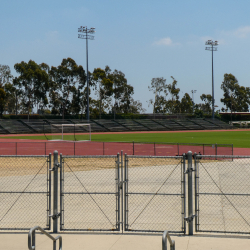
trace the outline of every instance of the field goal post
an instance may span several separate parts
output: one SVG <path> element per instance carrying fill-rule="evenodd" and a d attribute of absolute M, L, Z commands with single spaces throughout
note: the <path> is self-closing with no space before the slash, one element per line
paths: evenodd
<path fill-rule="evenodd" d="M 51 124 L 51 141 L 91 141 L 91 125 L 86 123 L 78 123 L 74 124 Z"/>

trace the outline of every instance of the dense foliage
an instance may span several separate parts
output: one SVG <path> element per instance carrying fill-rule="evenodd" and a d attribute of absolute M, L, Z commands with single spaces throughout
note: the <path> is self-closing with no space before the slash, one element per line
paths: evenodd
<path fill-rule="evenodd" d="M 62 60 L 61 64 L 56 67 L 51 67 L 44 63 L 40 65 L 33 61 L 16 63 L 14 67 L 19 76 L 13 78 L 9 66 L 5 65 L 0 65 L 0 116 L 4 113 L 9 114 L 29 114 L 36 110 L 40 114 L 60 115 L 63 117 L 70 115 L 78 115 L 85 116 L 87 108 L 87 73 L 81 65 L 77 65 L 73 59 L 69 58 Z M 115 69 L 112 71 L 108 65 L 105 69 L 95 68 L 93 72 L 89 72 L 89 102 L 90 116 L 95 117 L 104 118 L 108 115 L 129 114 L 140 114 L 146 112 L 140 101 L 133 99 L 134 87 L 128 84 L 127 80 L 124 73 Z M 154 98 L 148 101 L 149 106 L 153 105 L 153 114 L 167 114 L 186 113 L 198 116 L 210 115 L 212 111 L 212 95 L 203 93 L 200 97 L 201 103 L 195 104 L 187 92 L 180 98 L 180 88 L 177 87 L 177 80 L 171 75 L 172 83 L 166 85 L 166 79 L 162 78 L 152 78 L 151 85 L 147 88 L 154 94 Z M 224 93 L 220 100 L 225 106 L 221 111 L 229 111 L 248 112 L 250 103 L 250 88 L 239 85 L 238 81 L 234 75 L 230 74 L 225 74 L 221 87 Z"/>

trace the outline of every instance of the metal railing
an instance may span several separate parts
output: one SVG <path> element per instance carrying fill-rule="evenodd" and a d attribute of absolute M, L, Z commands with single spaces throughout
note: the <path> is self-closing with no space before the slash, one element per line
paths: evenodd
<path fill-rule="evenodd" d="M 62 250 L 62 237 L 59 235 L 56 237 L 55 238 L 49 234 L 49 233 L 44 230 L 39 226 L 34 226 L 36 227 L 31 228 L 28 235 L 28 249 L 30 250 L 34 250 L 36 249 L 35 244 L 35 231 L 38 230 L 42 233 L 48 237 L 52 240 L 53 240 L 53 250 L 56 250 L 56 241 L 59 240 L 59 250 Z"/>
<path fill-rule="evenodd" d="M 171 238 L 168 231 L 166 231 L 168 230 L 164 231 L 162 238 L 162 250 L 167 250 L 167 239 L 169 242 L 170 246 L 170 250 L 175 250 L 175 241 L 171 239 Z"/>

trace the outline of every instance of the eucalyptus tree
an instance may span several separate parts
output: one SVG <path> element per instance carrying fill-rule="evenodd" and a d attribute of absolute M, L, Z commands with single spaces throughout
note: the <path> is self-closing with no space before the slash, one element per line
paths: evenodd
<path fill-rule="evenodd" d="M 223 98 L 220 99 L 223 104 L 225 105 L 227 110 L 229 109 L 232 111 L 243 112 L 247 112 L 249 111 L 250 99 L 250 88 L 248 87 L 240 86 L 236 77 L 232 74 L 224 74 L 224 79 L 221 85 L 221 89 L 223 90 Z"/>
<path fill-rule="evenodd" d="M 50 100 L 50 105 L 53 114 L 58 113 L 62 114 L 62 118 L 64 119 L 65 114 L 70 113 L 72 106 L 72 102 L 73 96 L 81 97 L 82 92 L 81 91 L 84 87 L 86 79 L 86 75 L 84 70 L 81 65 L 78 66 L 74 60 L 70 58 L 62 60 L 61 64 L 57 67 L 52 66 L 49 72 L 50 78 L 50 94 L 49 92 Z M 81 102 L 74 102 L 74 107 L 75 112 L 79 111 Z"/>
<path fill-rule="evenodd" d="M 92 75 L 93 76 L 93 80 L 95 84 L 95 91 L 98 97 L 99 111 L 99 118 L 101 118 L 101 113 L 104 112 L 106 111 L 104 110 L 109 110 L 111 106 L 111 97 L 113 93 L 113 82 L 110 77 L 110 70 L 108 66 L 106 66 L 105 70 L 104 70 L 100 68 L 95 68 Z"/>
<path fill-rule="evenodd" d="M 181 113 L 192 113 L 193 103 L 193 102 L 189 94 L 187 93 L 185 93 L 181 100 L 180 104 L 181 108 L 179 109 L 181 109 Z"/>
<path fill-rule="evenodd" d="M 11 82 L 13 78 L 13 77 L 11 73 L 10 67 L 7 65 L 1 65 L 0 63 L 0 85 L 3 86 L 8 83 L 12 83 Z"/>
<path fill-rule="evenodd" d="M 154 99 L 150 99 L 149 101 L 149 105 L 153 105 L 153 113 L 163 113 L 165 112 L 166 96 L 168 95 L 167 91 L 166 78 L 165 80 L 162 76 L 161 78 L 152 78 L 151 82 L 151 86 L 148 86 L 149 91 L 152 91 L 154 94 Z"/>
<path fill-rule="evenodd" d="M 14 78 L 13 83 L 20 91 L 23 105 L 27 109 L 28 113 L 28 118 L 29 120 L 29 115 L 32 108 L 35 102 L 41 102 L 45 106 L 48 102 L 47 95 L 46 95 L 49 88 L 49 78 L 48 73 L 44 70 L 42 66 L 38 64 L 31 60 L 27 63 L 23 61 L 14 65 L 15 70 L 21 75 Z"/>

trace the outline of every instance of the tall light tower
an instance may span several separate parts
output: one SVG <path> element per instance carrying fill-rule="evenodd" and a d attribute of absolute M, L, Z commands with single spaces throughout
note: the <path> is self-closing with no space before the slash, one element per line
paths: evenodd
<path fill-rule="evenodd" d="M 217 47 L 213 47 L 216 46 L 218 46 L 218 44 L 219 46 L 218 41 L 215 41 L 209 40 L 207 41 L 206 41 L 205 45 L 209 45 L 211 47 L 206 47 L 205 50 L 209 50 L 212 51 L 212 119 L 214 119 L 214 82 L 213 67 L 213 51 L 217 51 Z"/>
<path fill-rule="evenodd" d="M 193 110 L 193 114 L 194 112 L 194 92 L 195 94 L 197 90 L 191 90 L 192 96 Z"/>
<path fill-rule="evenodd" d="M 80 28 L 78 28 L 78 32 L 86 33 L 84 34 L 78 34 L 78 38 L 82 39 L 86 39 L 86 59 L 87 75 L 87 119 L 89 122 L 89 81 L 88 64 L 88 39 L 93 40 L 94 40 L 94 36 L 92 35 L 88 35 L 95 33 L 95 28 L 91 27 L 93 28 L 88 29 L 87 26 L 80 26 Z"/>

